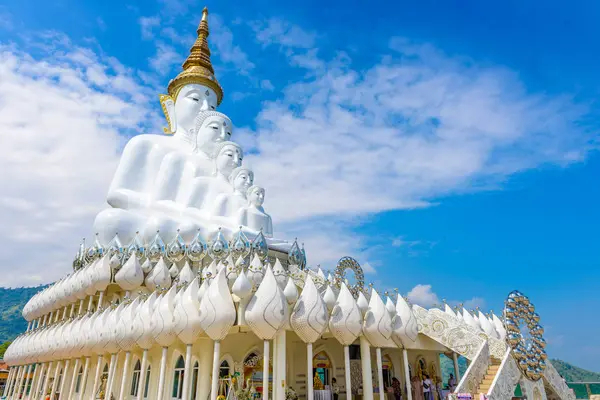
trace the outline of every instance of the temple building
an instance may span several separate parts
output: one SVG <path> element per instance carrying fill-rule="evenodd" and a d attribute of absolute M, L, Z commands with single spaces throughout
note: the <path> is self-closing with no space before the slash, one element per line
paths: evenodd
<path fill-rule="evenodd" d="M 208 12 L 205 8 L 193 45 L 181 71 L 168 85 L 166 94 L 158 96 L 166 119 L 164 135 L 140 134 L 127 143 L 107 194 L 108 207 L 98 213 L 93 225 L 94 241 L 80 244 L 71 273 L 31 298 L 22 312 L 29 328 L 14 341 L 4 355 L 9 367 L 3 394 L 7 399 L 119 399 L 192 399 L 196 400 L 251 399 L 399 399 L 418 400 L 483 398 L 511 400 L 518 385 L 528 399 L 575 399 L 573 393 L 547 360 L 540 317 L 528 297 L 517 291 L 508 294 L 500 316 L 443 305 L 427 309 L 410 303 L 398 293 L 383 293 L 365 283 L 361 265 L 350 257 L 341 257 L 331 274 L 307 266 L 305 250 L 296 242 L 277 237 L 259 176 L 245 166 L 243 148 L 236 143 L 231 118 L 216 110 L 225 96 L 210 62 Z M 440 354 L 452 359 L 454 382 L 442 380 Z M 459 357 L 468 360 L 467 372 L 460 374 Z"/>

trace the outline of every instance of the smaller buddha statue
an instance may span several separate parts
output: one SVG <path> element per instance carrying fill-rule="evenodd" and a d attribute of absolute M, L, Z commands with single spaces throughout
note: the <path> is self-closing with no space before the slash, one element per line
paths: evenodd
<path fill-rule="evenodd" d="M 238 210 L 246 206 L 248 202 L 247 199 L 247 191 L 252 186 L 254 179 L 254 173 L 249 169 L 245 167 L 238 167 L 231 173 L 229 180 L 233 189 L 233 193 L 223 193 L 217 196 L 210 213 L 214 221 L 225 218 L 235 218 Z"/>
<path fill-rule="evenodd" d="M 313 382 L 313 386 L 314 390 L 324 390 L 324 385 L 319 375 L 317 373 L 314 377 Z"/>
<path fill-rule="evenodd" d="M 237 220 L 238 224 L 246 227 L 253 231 L 257 232 L 262 229 L 263 233 L 266 237 L 272 237 L 273 233 L 272 221 L 271 216 L 267 214 L 262 206 L 264 202 L 265 192 L 264 188 L 255 185 L 248 188 L 247 197 L 248 201 L 247 205 L 238 211 Z"/>

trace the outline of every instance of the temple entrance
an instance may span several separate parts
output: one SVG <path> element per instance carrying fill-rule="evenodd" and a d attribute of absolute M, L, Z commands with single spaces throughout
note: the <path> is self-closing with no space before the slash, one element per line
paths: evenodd
<path fill-rule="evenodd" d="M 391 387 L 392 383 L 392 378 L 394 377 L 394 373 L 392 361 L 388 355 L 384 355 L 382 358 L 382 370 L 384 389 L 389 388 Z"/>
<path fill-rule="evenodd" d="M 313 375 L 314 379 L 313 386 L 315 390 L 323 390 L 331 384 L 332 369 L 331 362 L 329 358 L 325 352 L 318 352 L 313 358 Z"/>

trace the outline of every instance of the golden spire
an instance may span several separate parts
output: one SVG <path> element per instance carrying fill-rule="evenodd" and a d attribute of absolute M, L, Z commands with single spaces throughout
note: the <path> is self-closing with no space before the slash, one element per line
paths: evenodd
<path fill-rule="evenodd" d="M 208 14 L 208 10 L 205 6 L 202 13 L 202 17 L 197 32 L 198 36 L 190 51 L 190 54 L 183 64 L 183 71 L 174 79 L 168 84 L 168 92 L 172 99 L 176 100 L 179 90 L 184 86 L 191 83 L 201 84 L 210 88 L 217 94 L 217 104 L 221 103 L 223 96 L 223 91 L 214 74 L 214 70 L 210 58 L 210 52 L 207 39 L 209 35 L 209 30 L 207 18 Z"/>

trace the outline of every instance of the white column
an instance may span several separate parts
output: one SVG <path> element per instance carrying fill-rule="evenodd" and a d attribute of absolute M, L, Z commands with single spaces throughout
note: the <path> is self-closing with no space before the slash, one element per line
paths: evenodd
<path fill-rule="evenodd" d="M 13 393 L 15 392 L 15 388 L 18 383 L 22 369 L 22 366 L 17 366 L 19 367 L 15 367 L 16 369 L 14 381 L 12 382 L 9 392 L 7 396 L 8 398 L 12 398 Z"/>
<path fill-rule="evenodd" d="M 363 392 L 363 400 L 374 400 L 373 394 L 372 371 L 371 363 L 370 344 L 364 336 L 360 336 L 361 365 L 362 370 Z"/>
<path fill-rule="evenodd" d="M 30 386 L 30 390 L 29 394 L 27 398 L 35 397 L 34 393 L 35 386 L 39 377 L 40 364 L 38 364 L 40 363 L 34 364 L 34 370 L 33 375 Z"/>
<path fill-rule="evenodd" d="M 113 389 L 114 379 L 116 369 L 118 360 L 117 358 L 117 354 L 111 354 L 111 359 L 110 357 L 108 376 L 106 388 L 106 394 L 105 398 L 107 399 L 111 399 Z"/>
<path fill-rule="evenodd" d="M 63 371 L 61 384 L 60 388 L 59 399 L 60 400 L 64 399 L 67 379 L 68 377 L 68 373 L 70 364 L 70 360 L 68 358 L 65 362 L 65 366 Z"/>
<path fill-rule="evenodd" d="M 129 366 L 131 358 L 131 352 L 127 351 L 125 355 L 125 357 L 122 376 L 119 394 L 118 399 L 120 400 L 125 400 L 126 385 L 129 373 Z"/>
<path fill-rule="evenodd" d="M 165 380 L 166 371 L 167 363 L 168 348 L 163 346 L 162 351 L 159 376 L 159 377 L 157 397 L 157 400 L 162 400 L 163 396 Z"/>
<path fill-rule="evenodd" d="M 141 364 L 141 368 L 140 377 L 138 385 L 137 396 L 137 400 L 142 400 L 143 398 L 143 392 L 145 388 L 145 383 L 147 372 L 147 365 L 148 349 L 144 349 L 143 352 Z"/>
<path fill-rule="evenodd" d="M 405 378 L 407 394 L 407 400 L 412 400 L 412 393 L 410 377 L 410 372 L 408 360 L 407 350 L 404 348 L 402 351 L 403 357 L 403 361 L 405 374 Z"/>
<path fill-rule="evenodd" d="M 455 372 L 455 376 L 456 382 L 459 382 L 461 378 L 460 376 L 460 372 L 459 367 L 457 353 L 453 352 L 453 360 Z"/>
<path fill-rule="evenodd" d="M 285 393 L 287 386 L 286 376 L 287 372 L 287 359 L 286 330 L 283 328 L 277 335 L 277 350 L 276 354 L 277 360 L 277 375 L 278 397 L 272 396 L 276 400 L 281 399 L 285 399 Z"/>
<path fill-rule="evenodd" d="M 50 399 L 54 399 L 57 387 L 59 374 L 62 366 L 62 361 L 58 361 L 57 364 L 55 371 L 53 383 L 52 385 Z"/>
<path fill-rule="evenodd" d="M 186 344 L 186 351 L 185 364 L 183 384 L 182 399 L 188 400 L 190 395 L 191 373 L 192 346 L 192 344 Z"/>
<path fill-rule="evenodd" d="M 268 340 L 264 340 L 263 364 L 263 391 L 262 400 L 268 400 L 269 396 L 269 368 L 270 348 L 269 346 L 270 344 Z"/>
<path fill-rule="evenodd" d="M 16 377 L 15 381 L 12 386 L 9 394 L 9 398 L 14 398 L 15 393 L 18 391 L 19 383 L 24 372 L 24 366 L 19 366 L 17 370 Z"/>
<path fill-rule="evenodd" d="M 48 366 L 46 374 L 42 388 L 41 394 L 41 398 L 44 399 L 48 388 L 50 377 L 52 373 L 52 369 L 53 363 L 52 360 L 48 365 Z"/>
<path fill-rule="evenodd" d="M 94 381 L 92 389 L 91 398 L 94 398 L 97 390 L 98 390 L 98 386 L 100 377 L 102 364 L 103 360 L 103 355 L 99 355 L 98 358 L 97 362 L 97 366 L 94 378 Z"/>
<path fill-rule="evenodd" d="M 99 297 L 97 307 L 97 311 L 101 308 L 103 301 L 105 292 L 103 291 L 101 291 L 99 295 Z"/>
<path fill-rule="evenodd" d="M 68 394 L 66 398 L 67 400 L 71 400 L 73 397 L 73 395 L 79 370 L 80 358 L 76 358 L 73 369 L 71 381 Z"/>
<path fill-rule="evenodd" d="M 220 341 L 214 341 L 213 359 L 212 372 L 211 387 L 210 400 L 216 400 L 218 393 L 219 370 L 220 350 Z"/>
<path fill-rule="evenodd" d="M 346 399 L 350 400 L 352 397 L 351 376 L 350 363 L 349 346 L 345 344 L 344 349 L 344 353 L 345 373 L 345 377 L 346 395 Z"/>
<path fill-rule="evenodd" d="M 312 368 L 313 354 L 313 348 L 312 343 L 307 343 L 307 400 L 314 400 L 313 374 Z"/>
<path fill-rule="evenodd" d="M 46 371 L 46 364 L 42 363 L 40 367 L 40 371 L 39 376 L 36 383 L 33 394 L 31 397 L 34 399 L 36 399 L 40 392 L 41 386 L 43 385 L 44 377 L 44 371 Z"/>
<path fill-rule="evenodd" d="M 385 400 L 385 393 L 383 384 L 382 363 L 382 357 L 381 348 L 376 348 L 376 356 L 377 368 L 378 376 L 379 396 L 380 400 Z"/>
<path fill-rule="evenodd" d="M 79 395 L 79 400 L 83 400 L 83 397 L 86 389 L 87 383 L 87 379 L 89 371 L 89 369 L 90 357 L 86 357 L 85 360 L 84 369 L 82 378 L 82 382 Z M 93 392 L 92 395 L 93 397 Z"/>
<path fill-rule="evenodd" d="M 199 364 L 199 386 L 197 395 L 197 399 L 204 400 L 208 398 L 210 392 L 211 380 L 211 362 L 212 360 L 210 356 L 211 352 L 212 342 L 208 339 L 200 339 Z"/>
<path fill-rule="evenodd" d="M 272 398 L 275 399 L 281 398 L 279 396 L 279 388 L 278 381 L 279 383 L 278 372 L 278 368 L 279 370 L 277 357 L 278 349 L 278 335 L 277 333 L 273 339 L 272 354 L 273 363 L 272 364 L 272 379 L 273 385 L 272 394 Z"/>
<path fill-rule="evenodd" d="M 9 387 L 12 383 L 12 380 L 14 375 L 14 371 L 15 371 L 14 367 L 10 367 L 9 370 L 9 374 L 2 394 L 4 398 L 5 397 L 7 396 Z"/>

